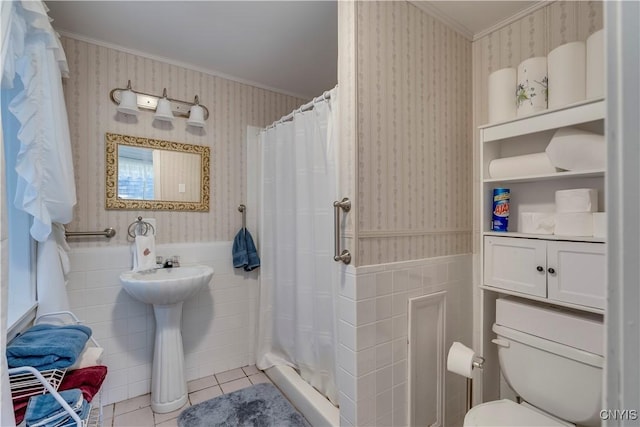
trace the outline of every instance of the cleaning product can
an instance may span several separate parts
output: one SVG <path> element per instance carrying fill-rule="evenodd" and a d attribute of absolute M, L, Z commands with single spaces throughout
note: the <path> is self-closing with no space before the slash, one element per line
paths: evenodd
<path fill-rule="evenodd" d="M 507 188 L 494 188 L 493 193 L 493 210 L 491 226 L 491 231 L 508 232 L 508 224 L 510 205 L 510 190 Z"/>

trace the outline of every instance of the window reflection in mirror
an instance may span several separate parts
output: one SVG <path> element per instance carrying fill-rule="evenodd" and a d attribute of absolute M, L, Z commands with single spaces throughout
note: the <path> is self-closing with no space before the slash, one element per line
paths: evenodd
<path fill-rule="evenodd" d="M 124 199 L 155 200 L 154 187 L 153 150 L 149 149 L 120 145 L 118 148 L 118 197 Z"/>

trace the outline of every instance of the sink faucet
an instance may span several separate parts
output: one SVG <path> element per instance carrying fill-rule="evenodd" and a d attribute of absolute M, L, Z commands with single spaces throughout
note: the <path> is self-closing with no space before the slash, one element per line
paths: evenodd
<path fill-rule="evenodd" d="M 169 268 L 180 267 L 180 257 L 176 255 L 172 256 L 174 257 L 168 257 L 162 264 L 163 268 Z"/>

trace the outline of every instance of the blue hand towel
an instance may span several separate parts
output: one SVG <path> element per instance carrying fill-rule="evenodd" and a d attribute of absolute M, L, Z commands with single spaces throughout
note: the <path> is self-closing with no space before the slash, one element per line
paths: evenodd
<path fill-rule="evenodd" d="M 248 254 L 246 245 L 246 241 L 244 237 L 244 229 L 241 229 L 236 235 L 234 239 L 232 251 L 233 260 L 233 264 L 234 268 L 244 268 L 248 263 Z"/>
<path fill-rule="evenodd" d="M 255 244 L 249 231 L 245 229 L 245 240 L 246 248 L 248 256 L 247 264 L 248 265 L 244 266 L 245 271 L 251 271 L 256 268 L 260 266 L 260 261 Z"/>
<path fill-rule="evenodd" d="M 26 425 L 30 427 L 51 427 L 55 426 L 66 425 L 70 422 L 73 422 L 71 417 L 67 411 L 59 404 L 51 394 L 46 394 L 31 397 L 28 403 L 25 416 Z M 85 414 L 90 408 L 89 404 L 84 400 L 80 389 L 71 389 L 59 392 L 60 397 L 65 400 L 70 407 L 82 418 L 87 415 Z"/>
<path fill-rule="evenodd" d="M 260 262 L 254 242 L 250 233 L 246 228 L 242 228 L 235 236 L 232 250 L 233 262 L 234 268 L 242 268 L 246 271 L 251 271 L 260 266 Z"/>
<path fill-rule="evenodd" d="M 6 354 L 9 367 L 31 366 L 39 370 L 60 369 L 68 367 L 74 364 L 78 356 L 82 351 L 91 334 L 91 329 L 82 325 L 69 325 L 61 326 L 55 325 L 41 324 L 32 327 L 12 340 L 7 346 Z"/>

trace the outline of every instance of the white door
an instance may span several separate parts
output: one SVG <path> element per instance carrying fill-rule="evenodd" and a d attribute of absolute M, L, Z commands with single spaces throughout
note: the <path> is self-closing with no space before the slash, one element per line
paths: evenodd
<path fill-rule="evenodd" d="M 547 269 L 548 299 L 605 309 L 606 276 L 605 278 L 605 245 L 601 243 L 554 242 L 549 242 L 547 250 Z"/>
<path fill-rule="evenodd" d="M 484 284 L 487 285 L 541 297 L 547 297 L 546 284 L 546 242 L 541 240 L 487 236 L 485 240 Z"/>

